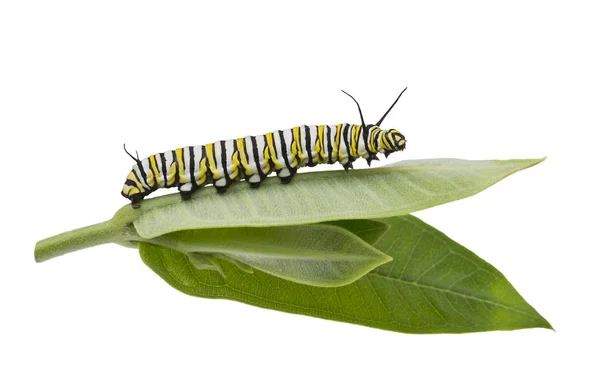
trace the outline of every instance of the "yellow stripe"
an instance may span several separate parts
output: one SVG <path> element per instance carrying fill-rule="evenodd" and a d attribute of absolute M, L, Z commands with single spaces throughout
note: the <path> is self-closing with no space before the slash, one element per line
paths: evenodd
<path fill-rule="evenodd" d="M 138 189 L 143 189 L 143 188 L 142 184 L 138 181 L 133 172 L 130 172 L 128 176 L 127 175 L 127 179 L 131 180 L 135 182 Z"/>
<path fill-rule="evenodd" d="M 389 134 L 389 130 L 388 132 L 385 132 L 380 135 L 380 140 L 382 144 L 382 147 L 386 150 L 390 150 L 392 149 L 388 143 L 389 143 L 388 140 L 389 140 L 387 136 Z"/>
<path fill-rule="evenodd" d="M 320 126 L 317 126 L 317 135 L 315 140 L 315 144 L 313 149 L 313 153 L 309 153 L 309 155 L 311 155 L 313 159 L 314 162 L 315 160 L 318 164 L 320 162 L 320 158 L 321 144 L 319 137 L 319 133 L 318 128 Z M 312 140 L 312 135 L 311 138 Z"/>
<path fill-rule="evenodd" d="M 185 176 L 184 168 L 183 153 L 183 148 L 180 148 L 176 149 L 176 155 L 177 161 L 179 168 L 179 180 L 180 184 L 186 183 L 189 181 L 188 180 Z"/>
<path fill-rule="evenodd" d="M 250 176 L 254 174 L 254 172 L 250 166 L 250 165 L 247 159 L 245 147 L 245 138 L 239 138 L 235 140 L 237 141 L 236 142 L 239 154 L 239 158 L 241 161 L 242 166 L 244 169 L 246 175 Z"/>
<path fill-rule="evenodd" d="M 167 186 L 170 186 L 174 184 L 176 172 L 176 166 L 174 161 L 170 166 L 167 179 Z"/>
<path fill-rule="evenodd" d="M 209 168 L 212 174 L 214 179 L 219 179 L 223 176 L 218 172 L 213 153 L 214 149 L 214 144 L 210 143 L 205 146 L 207 154 L 209 164 Z"/>
<path fill-rule="evenodd" d="M 357 152 L 358 144 L 359 144 L 358 139 L 358 129 L 361 127 L 357 125 L 352 125 L 351 128 L 350 134 L 351 136 L 350 153 L 353 157 L 357 157 L 358 156 Z"/>
<path fill-rule="evenodd" d="M 130 196 L 141 193 L 139 192 L 141 191 L 137 188 L 133 186 L 129 185 L 124 185 L 122 192 L 126 195 Z"/>
<path fill-rule="evenodd" d="M 196 178 L 196 183 L 198 186 L 202 185 L 205 181 L 206 180 L 207 166 L 206 167 L 207 158 L 202 158 L 200 162 L 200 169 Z"/>
<path fill-rule="evenodd" d="M 327 143 L 325 141 L 324 131 L 325 129 L 325 125 L 319 125 L 318 128 L 318 136 L 319 138 L 317 142 L 317 146 L 319 146 L 318 157 L 317 159 L 318 161 L 320 156 L 320 162 L 325 162 L 328 160 L 327 153 L 325 149 Z"/>
<path fill-rule="evenodd" d="M 369 143 L 369 148 L 371 152 L 376 152 L 378 151 L 376 147 L 375 146 L 375 136 L 378 131 L 380 131 L 380 129 L 379 128 L 375 128 L 371 130 L 371 133 Z"/>
<path fill-rule="evenodd" d="M 267 133 L 266 136 L 268 146 L 270 153 L 270 157 L 275 165 L 276 170 L 277 169 L 282 169 L 284 166 L 280 164 L 277 157 L 275 148 L 274 143 L 273 133 Z"/>
<path fill-rule="evenodd" d="M 332 157 L 333 160 L 336 161 L 340 160 L 339 155 L 341 139 L 342 131 L 342 124 L 338 124 L 336 127 L 336 134 L 334 150 Z"/>
<path fill-rule="evenodd" d="M 359 155 L 359 151 L 360 139 L 361 139 L 360 135 L 361 125 L 354 125 L 353 128 L 353 132 L 355 136 L 354 141 L 355 143 L 352 148 L 353 152 L 353 156 L 358 157 Z"/>
<path fill-rule="evenodd" d="M 267 145 L 264 149 L 263 156 L 263 163 L 265 167 L 262 167 L 262 172 L 265 174 L 269 174 L 271 171 L 270 163 L 269 159 L 271 158 L 270 155 L 270 151 L 268 146 Z M 258 163 L 257 166 L 259 165 Z"/>
<path fill-rule="evenodd" d="M 157 165 L 157 163 L 155 155 L 153 155 L 149 157 L 151 166 L 155 174 L 157 174 L 156 179 L 157 184 L 159 184 L 163 181 L 161 173 L 158 168 Z"/>
<path fill-rule="evenodd" d="M 302 162 L 306 159 L 303 154 L 302 151 L 302 146 L 300 140 L 300 127 L 298 126 L 293 128 L 294 143 L 292 145 L 292 153 L 296 155 L 299 159 L 301 163 Z"/>
<path fill-rule="evenodd" d="M 148 171 L 147 173 L 146 171 L 146 182 L 151 188 L 154 187 L 155 183 L 154 175 L 152 171 Z"/>
<path fill-rule="evenodd" d="M 351 129 L 350 133 L 351 137 L 350 148 L 349 147 L 350 151 L 349 155 L 356 156 L 355 153 L 355 144 L 356 146 L 355 137 L 355 126 L 357 125 L 352 125 L 350 129 Z"/>
<path fill-rule="evenodd" d="M 231 179 L 234 179 L 238 177 L 240 165 L 239 156 L 239 151 L 235 150 L 232 156 L 232 167 L 229 175 Z"/>

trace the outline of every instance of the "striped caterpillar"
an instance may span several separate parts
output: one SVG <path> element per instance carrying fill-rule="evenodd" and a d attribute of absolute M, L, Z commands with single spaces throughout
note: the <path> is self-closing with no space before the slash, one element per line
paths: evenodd
<path fill-rule="evenodd" d="M 405 137 L 397 130 L 382 130 L 380 126 L 387 115 L 396 104 L 406 89 L 405 88 L 379 121 L 375 124 L 365 124 L 359 103 L 349 94 L 344 92 L 357 104 L 361 120 L 361 125 L 343 123 L 335 125 L 304 125 L 285 130 L 280 130 L 260 136 L 250 136 L 243 138 L 224 140 L 200 146 L 191 146 L 153 155 L 142 160 L 132 155 L 124 148 L 127 154 L 136 162 L 126 180 L 122 190 L 122 195 L 131 201 L 133 208 L 138 208 L 142 199 L 159 188 L 177 187 L 183 200 L 188 200 L 196 189 L 212 183 L 220 194 L 224 192 L 234 180 L 243 178 L 254 188 L 258 188 L 267 175 L 275 171 L 283 184 L 289 183 L 299 167 L 340 162 L 346 171 L 352 167 L 352 162 L 359 157 L 365 158 L 370 166 L 372 160 L 378 160 L 377 153 L 384 153 L 386 157 L 392 152 L 404 150 L 406 145 Z"/>

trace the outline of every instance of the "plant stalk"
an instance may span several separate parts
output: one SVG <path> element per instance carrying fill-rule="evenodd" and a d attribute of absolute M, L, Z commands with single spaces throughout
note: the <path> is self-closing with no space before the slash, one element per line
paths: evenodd
<path fill-rule="evenodd" d="M 62 255 L 71 252 L 86 248 L 108 243 L 117 243 L 126 240 L 136 240 L 137 236 L 131 224 L 119 224 L 112 220 L 77 229 L 44 239 L 38 242 L 35 247 L 34 252 L 36 262 L 42 262 Z"/>

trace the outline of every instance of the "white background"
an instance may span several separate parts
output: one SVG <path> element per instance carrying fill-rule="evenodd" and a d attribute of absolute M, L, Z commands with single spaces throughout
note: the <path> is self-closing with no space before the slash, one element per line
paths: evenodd
<path fill-rule="evenodd" d="M 598 211 L 597 195 L 600 76 L 598 12 L 590 2 L 451 2 L 303 2 L 281 2 L 115 1 L 4 1 L 0 7 L 0 117 L 2 158 L 2 249 L 0 257 L 0 379 L 7 381 L 308 380 L 384 381 L 395 380 L 598 380 Z M 403 87 L 409 88 L 383 127 L 400 129 L 408 139 L 407 150 L 388 160 L 441 157 L 475 159 L 548 158 L 544 163 L 515 175 L 474 197 L 416 214 L 496 266 L 555 328 L 459 335 L 408 335 L 262 309 L 230 301 L 193 298 L 171 288 L 142 263 L 136 251 L 106 244 L 40 264 L 33 263 L 35 241 L 61 232 L 107 219 L 126 202 L 119 191 L 132 162 L 121 149 L 124 142 L 144 156 L 178 147 L 293 127 L 298 124 L 359 122 L 355 106 L 339 89 L 347 90 L 361 102 L 368 123 L 376 121 Z"/>

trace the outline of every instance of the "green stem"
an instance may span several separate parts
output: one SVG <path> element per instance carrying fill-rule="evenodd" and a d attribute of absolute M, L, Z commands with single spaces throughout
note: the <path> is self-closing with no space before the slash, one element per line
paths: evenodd
<path fill-rule="evenodd" d="M 97 224 L 77 229 L 54 236 L 40 241 L 36 244 L 34 252 L 36 262 L 42 262 L 67 253 L 90 247 L 108 243 L 115 243 L 138 239 L 131 224 L 119 224 L 114 218 L 107 221 Z"/>

